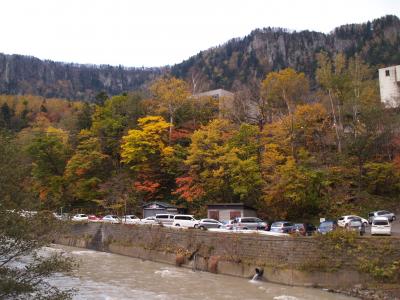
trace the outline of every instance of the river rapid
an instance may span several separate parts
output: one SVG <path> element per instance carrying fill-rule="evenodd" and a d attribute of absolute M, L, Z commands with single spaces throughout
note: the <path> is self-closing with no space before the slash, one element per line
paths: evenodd
<path fill-rule="evenodd" d="M 52 278 L 51 283 L 61 288 L 73 288 L 77 290 L 73 299 L 94 299 L 98 300 L 135 299 L 181 300 L 186 299 L 200 300 L 228 299 L 249 300 L 253 299 L 290 300 L 341 300 L 356 299 L 346 296 L 327 292 L 317 289 L 286 286 L 264 282 L 248 280 L 239 278 L 196 271 L 162 264 L 113 254 L 57 245 L 45 249 L 45 252 L 61 252 L 76 259 L 80 266 L 71 276 L 59 275 Z"/>

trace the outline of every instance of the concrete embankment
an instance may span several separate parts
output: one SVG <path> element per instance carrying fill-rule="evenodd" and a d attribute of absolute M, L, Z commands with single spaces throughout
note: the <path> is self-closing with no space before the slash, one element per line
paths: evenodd
<path fill-rule="evenodd" d="M 55 242 L 60 244 L 108 252 L 210 272 L 249 278 L 253 276 L 256 268 L 262 269 L 264 279 L 271 282 L 283 284 L 331 288 L 336 289 L 349 289 L 372 281 L 376 285 L 385 282 L 396 285 L 400 268 L 400 239 L 392 238 L 356 238 L 352 236 L 341 236 L 330 238 L 297 237 L 285 236 L 280 237 L 257 234 L 241 234 L 179 229 L 156 226 L 90 223 L 68 225 L 65 233 L 58 236 Z M 394 272 L 380 272 L 386 267 Z"/>

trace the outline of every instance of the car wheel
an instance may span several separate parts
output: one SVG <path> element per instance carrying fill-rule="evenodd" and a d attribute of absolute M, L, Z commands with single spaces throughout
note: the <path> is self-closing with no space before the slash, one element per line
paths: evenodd
<path fill-rule="evenodd" d="M 395 221 L 396 219 L 396 217 L 394 215 L 392 218 L 392 221 Z"/>
<path fill-rule="evenodd" d="M 198 227 L 202 230 L 203 230 L 207 229 L 203 226 Z"/>
<path fill-rule="evenodd" d="M 198 224 L 195 224 L 194 227 L 195 228 L 197 229 L 199 227 Z M 200 226 L 200 228 L 201 228 L 201 227 Z"/>
<path fill-rule="evenodd" d="M 181 225 L 179 224 L 174 225 L 179 227 Z"/>

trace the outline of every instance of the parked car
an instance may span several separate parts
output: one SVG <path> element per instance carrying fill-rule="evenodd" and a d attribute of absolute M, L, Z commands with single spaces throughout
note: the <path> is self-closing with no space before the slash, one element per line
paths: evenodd
<path fill-rule="evenodd" d="M 77 214 L 72 217 L 72 221 L 88 221 L 88 216 L 85 214 Z"/>
<path fill-rule="evenodd" d="M 216 228 L 221 228 L 224 224 L 216 220 L 212 219 L 201 219 L 196 227 L 201 229 Z"/>
<path fill-rule="evenodd" d="M 306 236 L 310 236 L 316 231 L 316 227 L 312 224 L 308 223 L 297 223 L 295 224 L 294 225 L 294 232 L 295 232 L 301 235 Z"/>
<path fill-rule="evenodd" d="M 114 224 L 121 223 L 121 221 L 118 217 L 117 215 L 107 215 L 102 218 L 102 222 L 107 223 L 112 223 Z"/>
<path fill-rule="evenodd" d="M 360 235 L 364 235 L 365 233 L 365 226 L 366 228 L 365 222 L 361 219 L 363 218 L 352 217 L 354 218 L 350 218 L 349 222 L 346 224 L 345 228 L 347 228 L 349 230 L 358 232 Z"/>
<path fill-rule="evenodd" d="M 101 222 L 102 220 L 102 218 L 95 215 L 88 215 L 88 220 L 91 222 Z"/>
<path fill-rule="evenodd" d="M 239 217 L 234 219 L 232 223 L 233 225 L 233 229 L 246 230 L 265 230 L 268 228 L 268 224 L 262 220 L 258 218 L 254 217 Z"/>
<path fill-rule="evenodd" d="M 350 220 L 354 218 L 358 218 L 361 219 L 362 223 L 366 226 L 368 225 L 368 220 L 355 215 L 345 215 L 347 216 L 343 216 L 339 218 L 338 217 L 337 223 L 339 227 L 346 227 L 350 221 Z"/>
<path fill-rule="evenodd" d="M 378 211 L 370 212 L 368 215 L 368 222 L 371 224 L 376 217 L 385 217 L 391 222 L 395 220 L 396 220 L 396 218 L 395 214 L 385 210 L 382 210 Z"/>
<path fill-rule="evenodd" d="M 173 214 L 156 214 L 156 222 L 163 225 L 171 225 L 173 224 L 173 220 L 174 216 Z"/>
<path fill-rule="evenodd" d="M 294 224 L 290 222 L 284 221 L 279 221 L 271 224 L 270 232 L 286 233 L 290 233 L 294 232 L 295 228 Z"/>
<path fill-rule="evenodd" d="M 140 220 L 140 223 L 145 224 L 158 224 L 155 216 L 149 216 L 151 217 L 147 217 Z"/>
<path fill-rule="evenodd" d="M 337 228 L 337 223 L 336 221 L 328 220 L 323 222 L 318 226 L 317 232 L 321 234 L 325 234 L 334 230 Z"/>
<path fill-rule="evenodd" d="M 233 221 L 234 223 L 234 220 L 228 220 L 230 221 L 225 221 L 221 222 L 223 223 L 222 229 L 223 227 L 223 229 L 232 230 L 234 226 Z"/>
<path fill-rule="evenodd" d="M 372 222 L 371 227 L 371 235 L 391 235 L 391 225 L 387 217 L 375 217 Z"/>
<path fill-rule="evenodd" d="M 135 224 L 140 223 L 140 219 L 136 216 L 134 215 L 126 215 L 121 217 L 121 222 L 125 224 Z"/>
<path fill-rule="evenodd" d="M 173 226 L 177 226 L 189 228 L 194 228 L 199 226 L 199 221 L 195 219 L 192 215 L 175 215 L 173 219 Z"/>

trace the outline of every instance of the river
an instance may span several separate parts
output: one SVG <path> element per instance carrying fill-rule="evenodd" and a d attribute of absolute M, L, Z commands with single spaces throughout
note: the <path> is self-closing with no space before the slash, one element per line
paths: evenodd
<path fill-rule="evenodd" d="M 286 286 L 209 273 L 190 270 L 148 261 L 113 254 L 57 245 L 45 249 L 46 252 L 63 252 L 67 255 L 74 257 L 79 262 L 79 267 L 71 276 L 59 275 L 51 279 L 51 283 L 61 288 L 73 288 L 78 289 L 73 299 L 77 300 L 84 299 L 109 300 L 119 299 L 174 300 L 189 299 L 198 300 L 238 299 L 242 300 L 259 299 L 284 300 L 348 300 L 353 298 L 338 294 L 330 293 L 317 289 Z"/>

